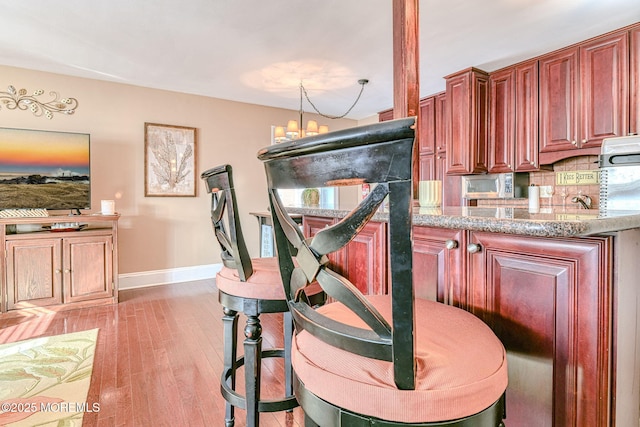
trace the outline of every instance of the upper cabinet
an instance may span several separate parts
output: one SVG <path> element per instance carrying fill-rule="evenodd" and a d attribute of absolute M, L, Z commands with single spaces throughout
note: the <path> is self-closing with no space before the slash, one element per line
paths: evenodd
<path fill-rule="evenodd" d="M 493 173 L 534 171 L 539 169 L 538 154 L 538 61 L 531 61 L 497 71 L 490 75 L 490 130 L 488 166 L 488 172 Z"/>
<path fill-rule="evenodd" d="M 543 56 L 539 59 L 540 75 L 540 162 L 546 164 L 578 154 L 572 150 L 581 150 L 579 154 L 599 154 L 601 142 L 604 138 L 627 135 L 628 131 L 629 103 L 629 64 L 628 31 L 621 31 L 597 38 L 566 49 Z"/>
<path fill-rule="evenodd" d="M 630 134 L 636 134 L 640 133 L 640 50 L 640 24 L 631 29 L 630 34 L 630 127 L 629 125 Z"/>
<path fill-rule="evenodd" d="M 418 136 L 419 170 L 419 179 L 424 180 L 443 179 L 444 174 L 446 154 L 445 135 L 445 106 L 446 101 L 444 92 L 421 99 L 420 104 L 420 120 Z"/>
<path fill-rule="evenodd" d="M 489 75 L 485 72 L 474 68 L 470 68 L 446 77 L 446 111 L 445 115 L 446 135 L 446 142 L 447 174 L 460 175 L 487 172 L 487 157 L 489 101 Z"/>

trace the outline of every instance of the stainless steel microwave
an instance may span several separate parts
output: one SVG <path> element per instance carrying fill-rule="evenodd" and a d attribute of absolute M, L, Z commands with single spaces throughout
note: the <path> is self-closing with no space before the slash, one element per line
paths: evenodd
<path fill-rule="evenodd" d="M 524 198 L 528 197 L 529 173 L 503 173 L 501 174 L 491 174 L 462 176 L 462 197 L 465 199 L 497 199 Z"/>

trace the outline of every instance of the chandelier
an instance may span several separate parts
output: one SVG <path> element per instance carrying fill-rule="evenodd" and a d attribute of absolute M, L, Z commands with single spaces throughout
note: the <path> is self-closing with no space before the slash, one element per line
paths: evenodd
<path fill-rule="evenodd" d="M 357 81 L 361 86 L 360 91 L 353 103 L 344 114 L 336 116 L 332 115 L 327 115 L 320 112 L 310 99 L 306 90 L 301 81 L 299 86 L 300 96 L 299 116 L 298 120 L 289 120 L 286 126 L 274 126 L 274 138 L 275 142 L 283 142 L 329 132 L 329 127 L 326 125 L 318 125 L 317 121 L 313 120 L 308 120 L 306 128 L 303 128 L 303 117 L 304 113 L 303 106 L 303 99 L 307 100 L 317 114 L 328 119 L 337 119 L 344 118 L 355 106 L 358 102 L 363 92 L 365 85 L 370 81 L 367 79 L 361 79 Z"/>

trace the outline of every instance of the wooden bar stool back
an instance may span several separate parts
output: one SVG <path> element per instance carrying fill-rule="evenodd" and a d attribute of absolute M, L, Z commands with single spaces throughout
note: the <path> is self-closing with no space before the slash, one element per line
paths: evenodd
<path fill-rule="evenodd" d="M 305 414 L 305 426 L 500 426 L 504 417 L 504 395 L 507 384 L 507 366 L 505 348 L 488 326 L 471 313 L 455 307 L 414 297 L 412 279 L 412 170 L 415 117 L 384 122 L 311 137 L 267 147 L 257 154 L 264 163 L 268 183 L 280 269 L 295 327 L 292 351 L 294 374 L 294 391 Z M 353 284 L 329 267 L 328 255 L 345 247 L 372 218 L 387 220 L 389 247 L 390 295 L 363 295 Z M 335 224 L 318 232 L 313 238 L 305 239 L 279 198 L 277 189 L 339 186 L 364 183 L 375 185 L 369 195 L 345 217 Z M 317 280 L 332 301 L 318 308 L 310 304 L 305 292 L 309 284 Z M 380 207 L 386 199 L 389 207 L 380 213 Z"/>
<path fill-rule="evenodd" d="M 201 175 L 211 196 L 211 219 L 215 235 L 222 249 L 221 256 L 223 267 L 216 277 L 220 303 L 223 307 L 224 367 L 220 382 L 222 394 L 226 401 L 225 426 L 234 426 L 235 416 L 234 408 L 246 409 L 246 427 L 259 426 L 259 413 L 290 410 L 298 405 L 292 391 L 291 364 L 291 338 L 293 327 L 282 285 L 277 258 L 251 258 L 245 244 L 239 219 L 231 165 L 222 165 L 205 171 Z M 260 391 L 262 357 L 283 357 L 285 374 L 285 396 L 278 400 L 261 400 Z M 283 313 L 284 333 L 284 348 L 262 350 L 262 330 L 260 319 L 261 313 Z M 245 328 L 244 357 L 237 357 L 238 312 L 247 316 Z M 236 392 L 236 371 L 244 365 L 245 395 Z"/>

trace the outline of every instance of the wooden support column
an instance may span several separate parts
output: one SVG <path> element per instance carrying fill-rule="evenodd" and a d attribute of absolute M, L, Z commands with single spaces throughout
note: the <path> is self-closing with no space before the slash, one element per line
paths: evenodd
<path fill-rule="evenodd" d="M 416 140 L 418 140 L 420 114 L 419 101 L 419 0 L 393 0 L 393 46 L 394 92 L 394 105 L 393 118 L 416 116 Z M 419 177 L 418 144 L 414 145 L 413 165 L 414 189 L 413 187 L 414 198 L 417 198 L 417 189 Z"/>

